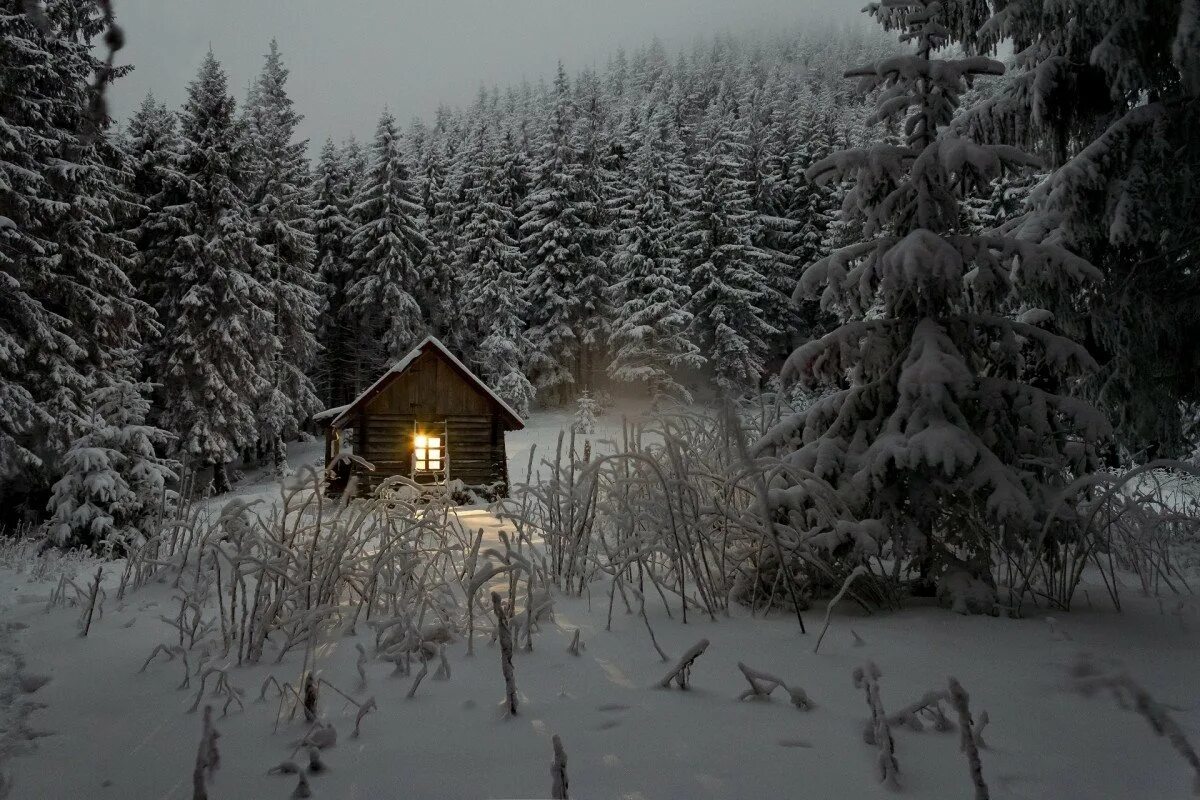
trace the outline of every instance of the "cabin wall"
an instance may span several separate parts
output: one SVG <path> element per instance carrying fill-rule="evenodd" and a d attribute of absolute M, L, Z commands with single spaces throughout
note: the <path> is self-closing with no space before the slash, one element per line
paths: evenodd
<path fill-rule="evenodd" d="M 425 352 L 366 405 L 356 423 L 355 452 L 375 466 L 375 472 L 360 471 L 359 482 L 362 491 L 368 492 L 393 475 L 410 476 L 414 424 L 430 429 L 443 421 L 447 423 L 446 450 L 451 480 L 460 480 L 469 485 L 489 485 L 508 480 L 504 436 L 505 425 L 493 402 L 464 379 L 454 367 L 433 352 Z"/>
<path fill-rule="evenodd" d="M 460 480 L 469 485 L 487 485 L 500 481 L 508 482 L 502 423 L 494 416 L 464 415 L 447 415 L 444 419 L 447 425 L 445 450 L 448 458 L 450 478 Z M 363 489 L 373 489 L 389 476 L 410 474 L 414 429 L 416 422 L 430 428 L 444 418 L 419 418 L 411 415 L 371 412 L 362 416 L 356 432 L 356 453 L 374 465 L 376 471 L 361 473 L 360 480 Z"/>

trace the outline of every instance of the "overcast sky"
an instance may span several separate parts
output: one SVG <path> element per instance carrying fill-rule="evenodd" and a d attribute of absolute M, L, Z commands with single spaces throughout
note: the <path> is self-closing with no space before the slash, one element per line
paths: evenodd
<path fill-rule="evenodd" d="M 340 139 L 351 133 L 368 138 L 384 104 L 405 124 L 415 116 L 428 117 L 440 103 L 460 105 L 472 102 L 481 84 L 499 85 L 551 76 L 559 58 L 572 70 L 591 64 L 602 66 L 619 45 L 633 49 L 658 36 L 671 49 L 690 44 L 697 36 L 725 32 L 754 32 L 781 26 L 791 28 L 806 20 L 843 20 L 853 18 L 863 0 L 117 0 L 114 8 L 127 34 L 127 47 L 118 55 L 137 69 L 112 89 L 112 111 L 122 122 L 149 90 L 173 108 L 184 102 L 186 88 L 210 45 L 228 72 L 235 96 L 242 101 L 249 81 L 258 73 L 270 38 L 277 38 L 290 71 L 289 90 L 305 120 L 300 135 L 312 139 L 314 152 L 328 134 Z"/>

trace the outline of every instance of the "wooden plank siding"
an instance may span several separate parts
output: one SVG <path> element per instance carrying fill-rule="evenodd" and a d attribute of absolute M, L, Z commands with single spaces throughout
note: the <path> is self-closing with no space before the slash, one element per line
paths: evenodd
<path fill-rule="evenodd" d="M 355 432 L 355 453 L 374 465 L 374 472 L 356 468 L 360 490 L 367 494 L 389 477 L 396 475 L 410 476 L 414 431 L 439 431 L 442 421 L 446 424 L 445 452 L 451 480 L 460 480 L 467 485 L 484 486 L 508 481 L 504 433 L 515 425 L 496 401 L 462 376 L 459 369 L 435 349 L 426 349 L 399 374 L 390 378 L 354 412 L 352 426 Z M 422 476 L 421 480 L 432 480 L 432 476 Z"/>

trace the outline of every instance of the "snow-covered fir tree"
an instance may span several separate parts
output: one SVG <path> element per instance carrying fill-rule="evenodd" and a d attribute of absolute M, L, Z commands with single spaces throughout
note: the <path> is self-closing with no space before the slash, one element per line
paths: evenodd
<path fill-rule="evenodd" d="M 134 245 L 135 251 L 129 276 L 138 298 L 155 308 L 163 293 L 163 276 L 155 267 L 156 256 L 165 247 L 169 247 L 175 238 L 186 233 L 174 218 L 157 215 L 165 203 L 173 202 L 170 190 L 174 183 L 179 147 L 176 116 L 149 92 L 129 122 L 120 141 L 133 175 L 129 187 L 135 201 L 126 207 L 120 221 Z M 170 226 L 164 229 L 153 228 L 148 224 L 151 219 Z"/>
<path fill-rule="evenodd" d="M 51 514 L 50 533 L 55 543 L 63 547 L 83 545 L 99 549 L 111 555 L 120 555 L 153 535 L 174 510 L 175 492 L 167 487 L 177 478 L 177 465 L 157 455 L 169 442 L 171 435 L 148 424 L 150 386 L 119 377 L 87 397 L 91 412 L 81 435 L 72 442 L 63 460 L 63 476 L 55 483 L 49 506 Z"/>
<path fill-rule="evenodd" d="M 452 347 L 461 351 L 472 339 L 462 312 L 460 295 L 463 265 L 458 262 L 459 225 L 470 219 L 469 204 L 461 195 L 453 174 L 453 155 L 444 138 L 437 135 L 429 145 L 421 173 L 421 202 L 425 213 L 427 246 L 419 269 L 422 278 L 420 299 L 428 319 L 431 332 Z"/>
<path fill-rule="evenodd" d="M 598 412 L 596 400 L 589 391 L 585 389 L 579 394 L 572 429 L 576 434 L 591 435 L 595 433 L 596 417 Z"/>
<path fill-rule="evenodd" d="M 662 113 L 653 115 L 641 145 L 634 154 L 629 167 L 634 182 L 631 196 L 624 202 L 625 216 L 621 223 L 622 241 L 614 263 L 620 277 L 611 289 L 616 315 L 609 344 L 614 354 L 607 371 L 613 380 L 644 385 L 655 400 L 673 397 L 690 403 L 691 395 L 678 379 L 681 371 L 699 368 L 705 360 L 689 337 L 692 316 L 685 308 L 690 294 L 673 247 L 677 222 L 677 204 L 682 178 L 676 140 L 669 134 L 670 122 Z"/>
<path fill-rule="evenodd" d="M 766 318 L 763 309 L 771 289 L 762 275 L 768 259 L 753 245 L 756 217 L 742 172 L 742 139 L 735 120 L 712 105 L 698 133 L 703 146 L 695 158 L 693 182 L 684 197 L 679 242 L 692 293 L 687 308 L 693 316 L 691 334 L 705 356 L 715 386 L 735 394 L 755 387 L 763 372 L 769 339 L 778 333 Z"/>
<path fill-rule="evenodd" d="M 573 385 L 586 383 L 587 349 L 597 330 L 594 305 L 596 276 L 604 274 L 604 265 L 594 246 L 600 234 L 594 227 L 599 212 L 593 184 L 588 178 L 577 143 L 578 112 L 565 71 L 560 64 L 555 84 L 552 116 L 537 175 L 520 213 L 520 234 L 528 272 L 528 300 L 531 310 L 530 336 L 535 354 L 530 366 L 540 391 L 563 398 Z"/>
<path fill-rule="evenodd" d="M 403 154 L 394 117 L 386 110 L 380 118 L 371 151 L 370 168 L 355 197 L 351 212 L 356 228 L 351 238 L 351 278 L 348 282 L 345 311 L 355 334 L 355 349 L 368 359 L 355 376 L 356 392 L 365 387 L 385 364 L 401 357 L 416 343 L 426 328 L 424 315 L 412 293 L 419 285 L 419 270 L 428 242 L 423 231 L 421 207 L 417 200 Z"/>
<path fill-rule="evenodd" d="M 315 245 L 311 229 L 314 212 L 309 191 L 310 180 L 306 155 L 307 141 L 295 141 L 295 130 L 301 118 L 286 91 L 287 71 L 276 43 L 272 40 L 262 71 L 252 88 L 245 112 L 249 155 L 247 173 L 251 220 L 261 248 L 261 259 L 256 265 L 257 278 L 272 299 L 273 341 L 279 349 L 270 354 L 271 365 L 264 396 L 258 399 L 259 447 L 269 455 L 278 473 L 286 470 L 285 436 L 292 436 L 310 415 L 323 408 L 309 375 L 315 363 L 318 346 L 315 335 L 320 296 L 315 265 Z"/>
<path fill-rule="evenodd" d="M 155 267 L 163 273 L 165 290 L 157 308 L 165 330 L 150 358 L 151 372 L 161 384 L 159 425 L 176 435 L 179 451 L 192 466 L 212 465 L 214 490 L 221 493 L 229 488 L 226 465 L 259 439 L 259 421 L 255 402 L 266 393 L 279 345 L 273 322 L 274 299 L 259 279 L 258 266 L 270 256 L 258 242 L 243 188 L 247 163 L 245 132 L 237 117 L 223 69 L 210 50 L 188 90 L 188 98 L 180 114 L 180 154 L 173 198 L 146 223 L 164 230 L 174 226 L 187 231 L 162 252 Z"/>
<path fill-rule="evenodd" d="M 343 405 L 354 399 L 346 379 L 352 367 L 350 349 L 353 345 L 344 312 L 347 283 L 350 273 L 350 237 L 354 229 L 349 213 L 351 204 L 349 174 L 344 151 L 336 146 L 332 139 L 327 139 L 322 149 L 313 182 L 314 239 L 315 259 L 323 300 L 317 337 L 320 348 L 317 371 L 317 381 L 320 395 L 328 408 Z"/>
<path fill-rule="evenodd" d="M 532 350 L 523 321 L 528 312 L 524 298 L 520 248 L 513 237 L 516 228 L 514 208 L 507 204 L 512 198 L 509 167 L 500 157 L 494 135 L 487 127 L 478 129 L 471 174 L 466 179 L 470 213 L 462 230 L 459 259 L 463 275 L 463 290 L 459 313 L 472 324 L 473 361 L 493 390 L 522 416 L 528 416 L 535 391 L 523 370 Z"/>
<path fill-rule="evenodd" d="M 1018 134 L 1027 150 L 1048 154 L 1054 174 L 1030 193 L 1031 214 L 1009 226 L 1021 239 L 1065 243 L 1101 270 L 1102 282 L 1076 323 L 1076 332 L 1102 364 L 1089 383 L 1089 393 L 1113 421 L 1118 439 L 1128 454 L 1182 454 L 1190 451 L 1182 408 L 1200 399 L 1200 351 L 1194 346 L 1200 332 L 1196 298 L 1200 292 L 1200 251 L 1195 245 L 1195 220 L 1200 218 L 1200 148 L 1195 147 L 1200 119 L 1200 9 L 1195 0 L 1065 0 L 1050 5 L 1033 0 L 1011 0 L 976 31 L 954 31 L 956 40 L 971 48 L 1013 47 L 1015 67 L 1009 78 L 967 114 L 963 122 L 974 137 L 1003 142 Z"/>
<path fill-rule="evenodd" d="M 130 200 L 122 190 L 124 160 L 103 126 L 88 116 L 92 78 L 101 63 L 91 51 L 91 40 L 105 27 L 93 2 L 59 2 L 46 9 L 46 30 L 39 29 L 17 5 L 0 16 L 0 71 L 5 77 L 0 88 L 0 336 L 0 479 L 20 475 L 27 485 L 52 480 L 63 454 L 89 417 L 88 395 L 108 381 L 117 353 L 137 351 L 142 337 L 154 329 L 153 313 L 136 299 L 127 277 L 132 247 L 118 232 L 117 220 Z M 119 78 L 124 68 L 105 72 L 106 83 Z"/>
<path fill-rule="evenodd" d="M 813 165 L 808 175 L 819 183 L 846 177 L 854 181 L 846 206 L 860 238 L 807 268 L 800 289 L 841 319 L 837 329 L 795 350 L 783 374 L 805 388 L 830 390 L 808 407 L 788 417 L 767 435 L 760 446 L 777 449 L 791 468 L 830 482 L 858 520 L 877 520 L 873 538 L 854 539 L 859 555 L 889 553 L 897 564 L 933 578 L 938 567 L 965 553 L 978 580 L 991 581 L 991 543 L 973 531 L 1002 529 L 1012 542 L 1030 539 L 1047 524 L 1057 537 L 1070 536 L 1075 517 L 1063 508 L 1059 494 L 1074 476 L 1095 467 L 1096 445 L 1109 431 L 1103 416 L 1073 393 L 1081 374 L 1095 365 L 1085 349 L 1057 330 L 1056 313 L 1069 309 L 1082 288 L 1099 276 L 1093 266 L 1059 246 L 1032 244 L 1001 234 L 975 235 L 966 230 L 961 192 L 978 192 L 1004 171 L 1026 169 L 1033 160 L 1014 147 L 974 143 L 950 125 L 961 95 L 976 77 L 1002 74 L 1002 64 L 984 57 L 938 58 L 955 20 L 944 18 L 941 3 L 919 1 L 903 6 L 870 6 L 870 11 L 915 43 L 915 52 L 850 70 L 866 91 L 877 90 L 877 121 L 905 130 L 904 140 L 839 152 Z M 803 483 L 771 494 L 781 513 L 799 531 L 806 530 L 811 487 Z M 849 542 L 852 526 L 839 532 Z"/>

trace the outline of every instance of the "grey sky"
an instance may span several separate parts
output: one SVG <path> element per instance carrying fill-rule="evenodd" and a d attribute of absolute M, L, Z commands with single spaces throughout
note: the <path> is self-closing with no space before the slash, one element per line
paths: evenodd
<path fill-rule="evenodd" d="M 480 87 L 551 76 L 559 58 L 571 69 L 604 62 L 619 45 L 632 49 L 658 36 L 671 48 L 689 44 L 697 35 L 764 30 L 781 25 L 790 28 L 807 19 L 842 20 L 854 17 L 863 0 L 117 0 L 115 8 L 128 37 L 121 61 L 136 65 L 136 71 L 113 87 L 112 110 L 123 121 L 149 89 L 173 108 L 178 106 L 210 43 L 226 70 L 239 101 L 250 79 L 258 72 L 270 38 L 277 38 L 291 73 L 289 90 L 305 120 L 300 134 L 313 140 L 314 151 L 328 134 L 340 139 L 351 133 L 367 138 L 386 103 L 403 123 L 415 116 L 428 117 L 440 103 L 469 104 Z"/>

